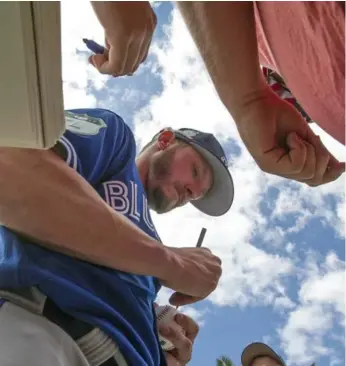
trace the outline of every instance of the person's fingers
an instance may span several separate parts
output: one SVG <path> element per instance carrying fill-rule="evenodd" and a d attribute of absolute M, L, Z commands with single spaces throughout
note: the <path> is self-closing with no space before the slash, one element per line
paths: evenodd
<path fill-rule="evenodd" d="M 306 159 L 304 167 L 301 172 L 297 173 L 296 179 L 301 181 L 305 180 L 312 179 L 315 177 L 316 172 L 316 152 L 314 146 L 310 144 L 310 143 L 303 140 L 302 141 L 306 147 Z"/>
<path fill-rule="evenodd" d="M 314 146 L 316 157 L 316 165 L 315 172 L 314 176 L 310 179 L 309 179 L 304 182 L 310 186 L 316 186 L 320 185 L 327 170 L 331 156 L 327 149 L 325 148 L 320 139 L 317 135 L 313 137 L 314 141 Z"/>
<path fill-rule="evenodd" d="M 338 164 L 329 165 L 324 175 L 321 183 L 319 184 L 324 184 L 329 183 L 336 180 L 337 179 L 345 172 L 345 163 L 341 162 L 336 163 Z"/>
<path fill-rule="evenodd" d="M 112 44 L 107 43 L 107 47 L 110 47 L 105 54 L 101 54 L 93 55 L 94 66 L 96 67 L 101 74 L 107 74 L 115 76 L 121 76 L 126 74 L 126 68 L 128 56 L 129 43 L 122 40 L 118 38 L 112 38 Z"/>
<path fill-rule="evenodd" d="M 310 143 L 314 146 L 316 154 L 316 167 L 315 176 L 310 180 L 305 181 L 306 184 L 313 187 L 318 186 L 322 184 L 328 183 L 333 181 L 340 177 L 345 171 L 345 163 L 340 163 L 328 150 L 322 142 L 319 136 L 315 135 L 312 130 L 308 130 L 307 138 Z"/>
<path fill-rule="evenodd" d="M 299 136 L 295 133 L 291 133 L 287 136 L 287 140 L 286 142 L 289 149 L 288 157 L 285 162 L 288 166 L 285 168 L 286 172 L 281 172 L 284 174 L 293 174 L 291 175 L 297 174 L 297 175 L 301 173 L 306 165 L 308 152 L 307 150 L 307 146 Z"/>
<path fill-rule="evenodd" d="M 159 333 L 174 345 L 175 349 L 175 355 L 176 359 L 182 362 L 187 362 L 190 360 L 192 352 L 192 343 L 189 338 L 188 338 L 178 329 L 168 325 L 159 328 Z"/>
<path fill-rule="evenodd" d="M 165 352 L 165 355 L 167 363 L 168 366 L 185 366 L 183 365 L 169 352 Z"/>
<path fill-rule="evenodd" d="M 129 75 L 132 75 L 138 68 L 142 62 L 143 61 L 143 57 L 148 47 L 148 41 L 147 39 L 143 39 L 141 43 L 137 48 L 136 53 L 137 55 L 128 58 L 132 60 L 132 65 L 130 66 L 130 70 Z"/>
<path fill-rule="evenodd" d="M 177 323 L 179 325 L 184 329 L 186 334 L 185 334 L 188 339 L 193 343 L 198 334 L 199 330 L 199 326 L 198 325 L 193 319 L 182 313 L 177 313 L 175 316 L 175 320 Z"/>
<path fill-rule="evenodd" d="M 176 292 L 172 294 L 169 300 L 169 303 L 174 306 L 182 306 L 192 304 L 201 300 L 203 299 L 187 295 L 177 292 Z"/>
<path fill-rule="evenodd" d="M 104 54 L 96 54 L 89 57 L 90 64 L 91 63 L 96 69 L 100 70 L 99 69 L 102 65 L 104 63 L 108 60 L 107 59 Z"/>
<path fill-rule="evenodd" d="M 143 47 L 145 47 L 145 39 L 141 39 L 143 40 L 138 40 L 130 45 L 128 51 L 128 56 L 127 63 L 124 68 L 124 74 L 128 75 L 132 75 L 138 68 L 140 64 L 141 59 L 141 55 L 144 51 L 143 52 Z"/>
<path fill-rule="evenodd" d="M 265 152 L 267 158 L 264 158 L 262 163 L 258 162 L 261 169 L 266 172 L 280 176 L 286 177 L 292 179 L 296 179 L 292 176 L 299 174 L 303 169 L 306 163 L 307 152 L 307 148 L 303 141 L 298 137 L 296 133 L 289 133 L 286 139 L 286 148 L 278 146 L 270 150 Z"/>
<path fill-rule="evenodd" d="M 142 60 L 140 61 L 141 63 L 145 62 L 148 56 L 150 47 L 151 46 L 152 38 L 153 37 L 151 37 L 146 48 L 145 50 L 144 48 L 144 53 L 142 57 Z"/>

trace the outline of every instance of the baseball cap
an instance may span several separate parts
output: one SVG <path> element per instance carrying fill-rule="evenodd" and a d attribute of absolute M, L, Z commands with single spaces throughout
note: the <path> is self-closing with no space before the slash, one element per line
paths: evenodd
<path fill-rule="evenodd" d="M 194 148 L 209 164 L 213 173 L 213 184 L 210 190 L 200 199 L 191 201 L 190 203 L 202 212 L 210 216 L 220 216 L 226 213 L 230 208 L 233 202 L 234 194 L 234 186 L 232 177 L 228 169 L 228 162 L 226 158 L 225 153 L 221 145 L 213 134 L 203 132 L 188 128 L 183 128 L 176 130 L 172 130 L 175 134 L 175 138 L 182 140 Z"/>
<path fill-rule="evenodd" d="M 270 357 L 274 360 L 278 362 L 280 366 L 285 366 L 285 363 L 281 357 L 271 348 L 265 344 L 260 342 L 256 342 L 249 344 L 244 350 L 242 354 L 241 359 L 242 366 L 251 366 L 251 365 L 255 358 L 265 356 Z"/>

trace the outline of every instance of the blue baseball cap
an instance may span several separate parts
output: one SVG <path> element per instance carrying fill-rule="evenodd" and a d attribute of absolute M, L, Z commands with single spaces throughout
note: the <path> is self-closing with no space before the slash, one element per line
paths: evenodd
<path fill-rule="evenodd" d="M 221 145 L 213 134 L 203 132 L 188 128 L 180 128 L 182 129 L 174 130 L 170 129 L 175 133 L 175 138 L 182 140 L 196 150 L 209 164 L 213 173 L 213 183 L 211 189 L 202 198 L 189 202 L 200 211 L 210 216 L 220 216 L 228 212 L 233 202 L 234 196 L 234 187 L 233 180 L 228 168 L 228 162 L 223 149 Z"/>

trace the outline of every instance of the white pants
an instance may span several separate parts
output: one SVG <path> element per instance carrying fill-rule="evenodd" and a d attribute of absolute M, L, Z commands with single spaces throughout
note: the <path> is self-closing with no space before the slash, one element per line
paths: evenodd
<path fill-rule="evenodd" d="M 72 338 L 59 327 L 42 316 L 32 313 L 27 310 L 9 302 L 5 302 L 0 308 L 0 366 L 90 366 L 82 352 Z"/>

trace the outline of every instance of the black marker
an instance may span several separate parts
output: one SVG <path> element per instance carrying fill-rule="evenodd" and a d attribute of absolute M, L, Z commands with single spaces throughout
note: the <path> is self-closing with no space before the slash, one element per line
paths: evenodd
<path fill-rule="evenodd" d="M 197 247 L 201 247 L 205 236 L 207 230 L 206 228 L 202 228 L 202 229 L 199 236 L 196 246 Z"/>

